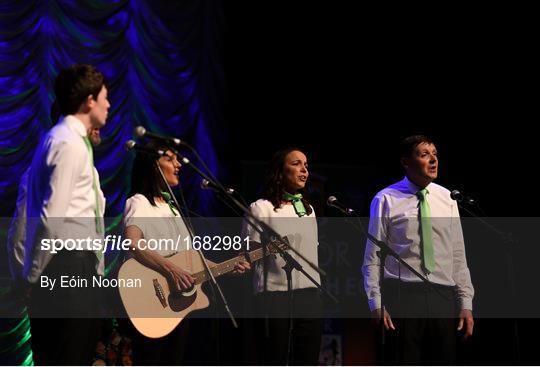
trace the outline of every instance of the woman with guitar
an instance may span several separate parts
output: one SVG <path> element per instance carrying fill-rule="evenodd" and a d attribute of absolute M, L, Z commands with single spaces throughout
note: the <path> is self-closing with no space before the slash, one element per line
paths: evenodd
<path fill-rule="evenodd" d="M 156 304 L 158 312 L 150 311 L 133 311 L 138 317 L 130 317 L 136 328 L 133 344 L 134 365 L 182 365 L 188 330 L 188 320 L 181 318 L 177 320 L 160 313 L 162 310 L 179 311 L 182 305 L 174 304 L 175 294 L 181 299 L 186 294 L 195 291 L 192 302 L 197 303 L 202 296 L 196 287 L 197 277 L 189 271 L 188 266 L 194 262 L 202 262 L 196 252 L 193 260 L 188 260 L 185 267 L 179 266 L 176 260 L 183 251 L 182 245 L 176 249 L 168 248 L 149 249 L 150 246 L 140 246 L 149 240 L 187 238 L 190 234 L 179 209 L 175 205 L 168 193 L 158 168 L 160 167 L 168 184 L 172 187 L 179 185 L 178 176 L 181 166 L 174 151 L 165 146 L 149 145 L 152 151 L 164 151 L 165 155 L 153 157 L 147 154 L 138 152 L 134 162 L 131 185 L 132 191 L 126 203 L 124 214 L 124 237 L 131 240 L 130 254 L 146 269 L 162 276 L 154 275 L 144 286 L 152 287 L 146 294 L 148 299 L 137 299 L 132 301 L 142 306 Z M 250 264 L 242 260 L 234 264 L 236 274 L 250 269 Z M 169 330 L 162 332 L 155 330 L 160 323 L 173 323 Z M 208 261 L 210 268 L 216 265 Z M 205 303 L 200 308 L 207 306 L 208 299 Z M 127 298 L 122 295 L 125 305 Z M 129 314 L 130 309 L 126 307 Z"/>
<path fill-rule="evenodd" d="M 267 320 L 260 323 L 258 333 L 262 337 L 268 333 L 269 339 L 258 344 L 265 346 L 263 363 L 273 365 L 318 365 L 318 360 L 322 327 L 322 304 L 317 287 L 298 271 L 293 270 L 291 280 L 292 288 L 288 289 L 287 275 L 284 269 L 285 260 L 279 255 L 267 257 L 266 265 L 255 263 L 253 282 L 255 297 L 255 302 L 259 315 Z M 298 149 L 291 148 L 277 152 L 270 163 L 262 198 L 251 204 L 251 213 L 270 226 L 281 236 L 287 236 L 288 243 L 314 264 L 318 264 L 318 238 L 316 217 L 313 208 L 302 195 L 309 176 L 307 156 Z M 320 283 L 320 275 L 302 260 L 296 257 L 290 252 L 310 276 Z M 261 242 L 260 235 L 249 226 L 245 226 L 245 231 L 254 242 Z M 289 318 L 291 295 L 293 312 L 292 327 L 290 329 Z"/>

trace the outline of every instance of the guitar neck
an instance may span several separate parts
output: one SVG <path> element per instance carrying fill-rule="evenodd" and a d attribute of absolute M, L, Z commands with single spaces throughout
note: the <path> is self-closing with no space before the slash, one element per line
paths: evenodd
<path fill-rule="evenodd" d="M 238 262 L 246 260 L 246 256 L 242 255 L 228 260 L 224 262 L 218 264 L 210 268 L 214 277 L 216 278 L 234 271 L 235 266 Z M 259 249 L 249 252 L 247 257 L 253 262 L 257 261 L 263 258 L 263 247 L 259 248 Z M 204 270 L 191 275 L 195 278 L 195 283 L 198 284 L 202 283 L 209 279 L 209 274 Z M 271 252 L 267 250 L 267 255 L 271 254 Z"/>

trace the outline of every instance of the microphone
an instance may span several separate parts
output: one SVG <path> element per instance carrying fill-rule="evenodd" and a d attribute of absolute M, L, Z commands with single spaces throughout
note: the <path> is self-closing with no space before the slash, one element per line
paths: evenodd
<path fill-rule="evenodd" d="M 476 204 L 476 201 L 473 199 L 464 195 L 458 190 L 452 190 L 450 196 L 451 198 L 459 203 L 463 203 L 467 204 L 472 205 Z"/>
<path fill-rule="evenodd" d="M 200 187 L 203 189 L 208 190 L 206 189 L 211 189 L 215 191 L 220 191 L 220 190 L 217 185 L 206 179 L 202 179 Z M 234 189 L 230 188 L 225 188 L 225 191 L 230 195 L 234 193 L 235 191 Z"/>
<path fill-rule="evenodd" d="M 145 137 L 153 139 L 162 141 L 169 145 L 173 145 L 177 147 L 184 144 L 184 142 L 177 138 L 166 136 L 164 136 L 159 134 L 153 133 L 147 130 L 142 126 L 137 126 L 134 130 L 134 134 L 138 137 L 140 138 Z"/>
<path fill-rule="evenodd" d="M 152 155 L 150 156 L 160 157 L 166 154 L 164 150 L 158 150 L 150 148 L 149 147 L 138 144 L 133 140 L 128 140 L 125 144 L 125 149 L 129 151 L 133 150 L 147 154 Z"/>
<path fill-rule="evenodd" d="M 350 208 L 347 208 L 344 204 L 340 203 L 336 197 L 334 196 L 329 196 L 327 200 L 327 205 L 336 208 L 342 212 L 347 215 L 354 213 L 354 210 Z"/>

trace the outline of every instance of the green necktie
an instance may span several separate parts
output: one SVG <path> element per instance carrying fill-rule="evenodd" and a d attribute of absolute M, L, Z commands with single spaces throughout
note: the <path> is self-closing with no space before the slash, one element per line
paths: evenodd
<path fill-rule="evenodd" d="M 284 200 L 288 201 L 292 201 L 296 214 L 300 217 L 301 217 L 307 214 L 305 207 L 302 200 L 302 194 L 297 194 L 293 195 L 287 192 L 284 192 L 283 197 Z"/>
<path fill-rule="evenodd" d="M 101 222 L 101 218 L 99 201 L 97 185 L 94 170 L 93 150 L 88 136 L 84 136 L 83 139 L 86 145 L 89 154 L 92 173 L 93 185 L 93 189 L 95 196 L 95 224 L 97 233 L 105 233 Z"/>
<path fill-rule="evenodd" d="M 433 245 L 432 229 L 430 208 L 426 196 L 429 192 L 425 188 L 417 192 L 420 202 L 420 208 L 421 230 L 421 238 L 423 258 L 423 266 L 427 273 L 432 273 L 435 268 L 434 252 Z"/>
<path fill-rule="evenodd" d="M 170 209 L 174 216 L 177 216 L 178 214 L 178 213 L 174 206 L 172 202 L 172 198 L 169 192 L 161 192 L 161 194 L 162 198 L 166 201 L 169 206 Z"/>

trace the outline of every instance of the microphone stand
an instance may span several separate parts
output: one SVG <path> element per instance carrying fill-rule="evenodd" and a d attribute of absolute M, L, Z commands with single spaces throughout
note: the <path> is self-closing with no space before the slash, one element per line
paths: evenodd
<path fill-rule="evenodd" d="M 219 295 L 222 301 L 230 319 L 233 324 L 234 328 L 238 328 L 237 323 L 230 309 L 227 301 L 222 291 L 213 274 L 201 249 L 199 248 L 197 251 L 201 259 L 205 269 L 209 276 L 210 282 L 214 288 L 212 289 L 217 289 Z M 165 184 L 170 195 L 178 209 L 178 211 L 180 207 L 176 198 L 170 186 L 167 181 L 163 172 L 156 159 L 155 164 Z M 186 225 L 190 234 L 191 238 L 194 238 L 194 231 L 190 222 L 188 226 L 187 222 Z"/>
<path fill-rule="evenodd" d="M 202 177 L 214 184 L 215 184 L 221 194 L 226 197 L 249 218 L 248 222 L 259 234 L 270 234 L 270 238 L 280 239 L 281 237 L 275 230 L 252 214 L 249 209 L 226 191 L 221 184 L 211 179 L 188 159 L 180 154 L 176 155 L 181 158 L 182 163 L 188 165 L 198 173 Z M 325 277 L 326 273 L 294 248 L 287 244 L 287 249 L 293 252 L 320 274 Z M 279 252 L 282 249 L 276 248 Z"/>
<path fill-rule="evenodd" d="M 377 255 L 380 259 L 379 276 L 380 289 L 381 307 L 380 323 L 381 333 L 381 354 L 384 363 L 384 349 L 386 342 L 386 332 L 384 324 L 385 309 L 383 285 L 384 275 L 384 270 L 386 259 L 389 255 L 397 260 L 402 265 L 422 281 L 430 289 L 434 291 L 442 297 L 448 300 L 448 297 L 445 295 L 431 283 L 428 279 L 413 268 L 405 261 L 387 244 L 383 241 L 379 240 L 365 230 L 361 222 L 360 217 L 353 209 L 344 209 L 334 205 L 328 204 L 340 210 L 344 214 L 348 224 L 350 224 L 363 235 L 367 237 L 370 241 L 378 247 Z M 357 219 L 357 223 L 354 223 L 348 220 L 349 217 L 353 217 Z"/>
<path fill-rule="evenodd" d="M 318 289 L 323 291 L 326 295 L 336 303 L 339 301 L 325 288 L 324 288 L 304 270 L 300 264 L 287 252 L 277 246 L 273 245 L 277 250 L 285 262 L 283 268 L 286 274 L 287 280 L 287 291 L 289 295 L 289 316 L 287 356 L 286 360 L 288 365 L 289 365 L 292 343 L 293 322 L 294 314 L 293 308 L 294 302 L 294 295 L 292 291 L 292 271 L 297 270 L 306 276 L 312 283 L 316 285 Z M 286 242 L 288 241 L 285 236 Z"/>
<path fill-rule="evenodd" d="M 267 238 L 279 240 L 287 246 L 287 249 L 292 251 L 321 275 L 326 276 L 325 272 L 306 258 L 286 241 L 282 240 L 280 235 L 271 227 L 253 215 L 249 209 L 238 200 L 216 180 L 214 180 L 203 172 L 184 156 L 177 154 L 181 159 L 182 163 L 188 165 L 193 169 L 204 179 L 210 182 L 210 187 L 215 187 L 222 199 L 228 198 L 232 203 L 244 213 L 247 223 L 259 233 L 262 239 Z M 309 279 L 315 286 L 335 302 L 339 301 L 325 288 L 309 275 L 297 261 L 287 252 L 271 242 L 270 243 L 285 261 L 286 263 L 283 268 L 287 275 L 287 280 L 289 296 L 289 328 L 287 358 L 287 364 L 289 363 L 292 339 L 293 298 L 292 287 L 292 270 L 296 269 Z M 266 255 L 265 242 L 267 241 L 263 241 L 263 254 Z M 262 260 L 265 262 L 266 258 Z"/>
<path fill-rule="evenodd" d="M 517 294 L 516 289 L 513 253 L 512 248 L 518 243 L 510 234 L 501 231 L 468 208 L 463 204 L 462 200 L 456 200 L 460 208 L 462 209 L 482 224 L 487 229 L 502 239 L 505 246 L 506 251 L 508 279 L 510 288 L 510 298 L 515 300 Z M 520 349 L 519 327 L 517 319 L 513 318 L 512 326 L 513 324 L 514 342 L 513 344 L 514 354 L 518 362 L 521 360 Z M 483 213 L 483 211 L 476 201 L 474 207 Z"/>

